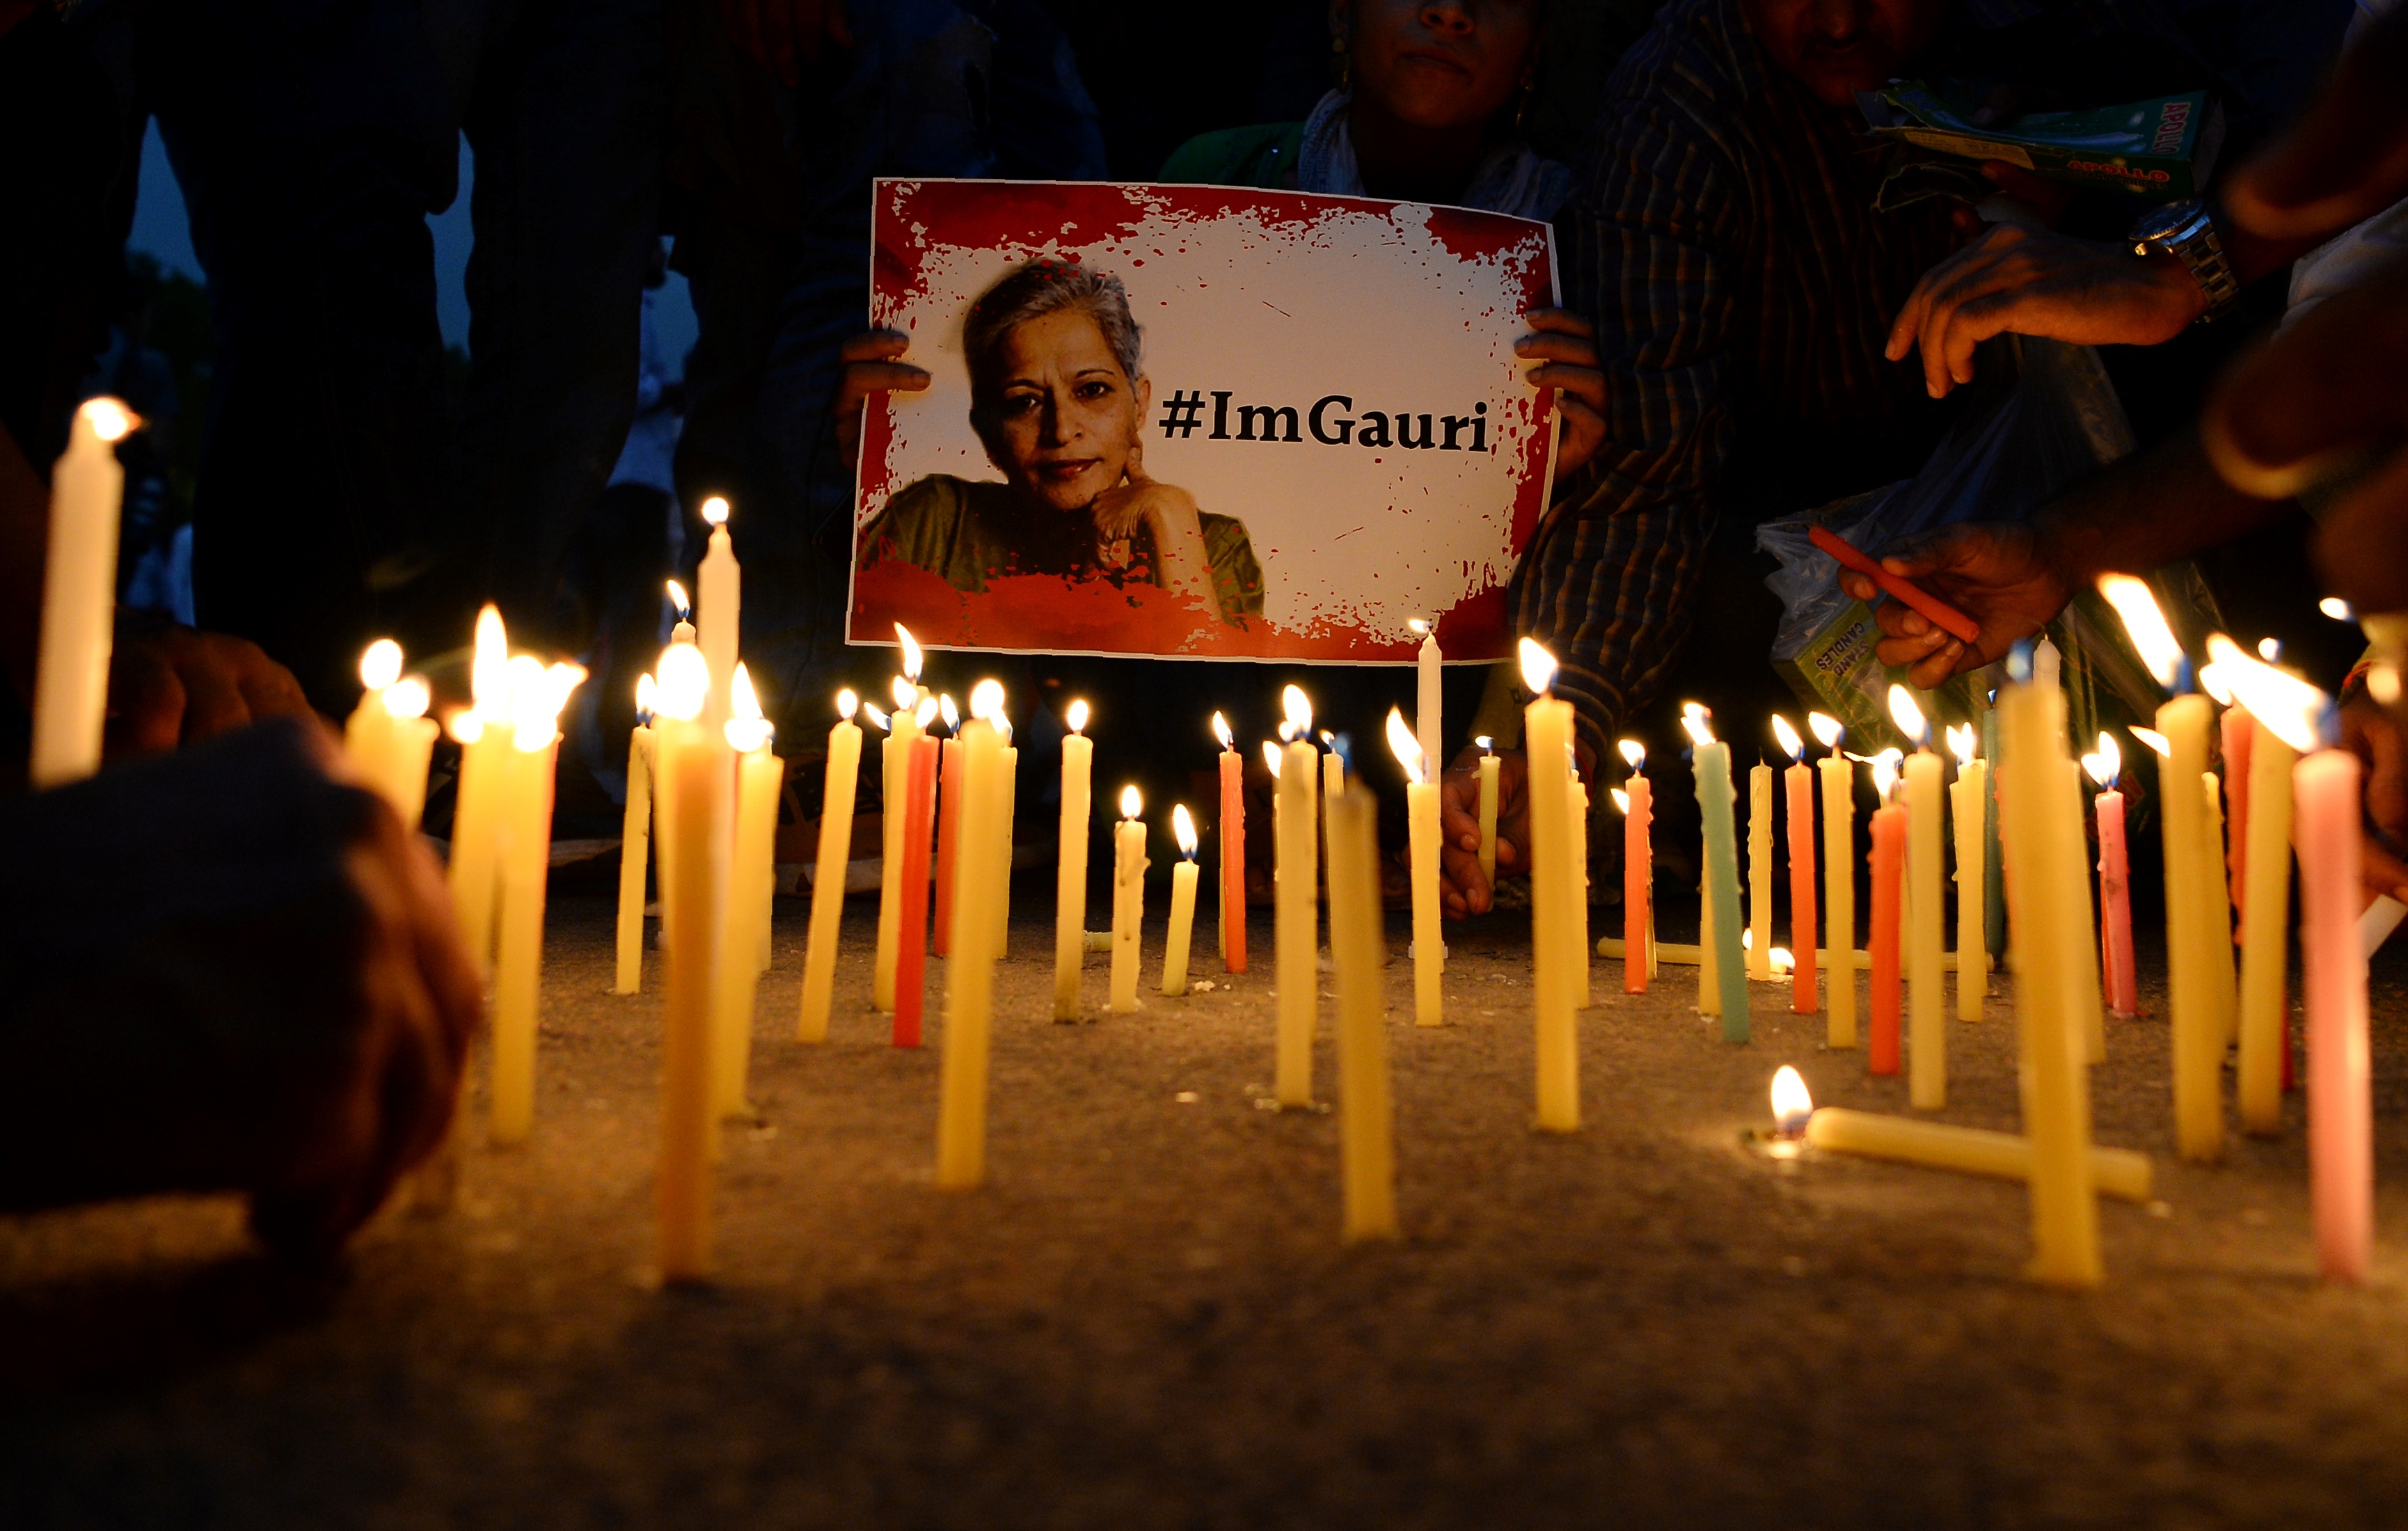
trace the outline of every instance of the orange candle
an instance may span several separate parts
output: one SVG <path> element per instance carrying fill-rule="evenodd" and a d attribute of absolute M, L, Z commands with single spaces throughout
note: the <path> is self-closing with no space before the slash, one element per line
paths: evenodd
<path fill-rule="evenodd" d="M 1895 780 L 1895 764 L 1885 755 L 1874 761 L 1875 785 L 1885 803 L 1870 818 L 1872 886 L 1871 927 L 1869 935 L 1871 1009 L 1869 1057 L 1870 1073 L 1895 1076 L 1900 1069 L 1900 953 L 1901 899 L 1908 816 L 1904 808 L 1888 801 Z"/>
<path fill-rule="evenodd" d="M 2115 789 L 2120 768 L 2120 751 L 2110 734 L 2100 733 L 2099 752 L 2083 756 L 2082 766 L 2101 788 L 2094 801 L 2100 849 L 2099 871 L 2102 969 L 2106 1002 L 2109 1011 L 2121 1019 L 2137 1014 L 2137 986 L 2130 912 L 2124 794 Z"/>
<path fill-rule="evenodd" d="M 1786 719 L 1776 714 L 1772 722 L 1778 742 L 1793 760 L 1784 778 L 1786 794 L 1786 828 L 1792 906 L 1793 1013 L 1813 1014 L 1818 1008 L 1817 868 L 1814 840 L 1814 780 L 1813 770 L 1802 762 L 1803 741 Z"/>
<path fill-rule="evenodd" d="M 1632 769 L 1623 795 L 1626 812 L 1625 886 L 1625 992 L 1641 994 L 1648 991 L 1650 915 L 1652 904 L 1652 784 L 1643 773 L 1644 751 L 1635 740 L 1623 740 L 1620 746 Z"/>
<path fill-rule="evenodd" d="M 939 696 L 939 714 L 949 736 L 942 741 L 939 761 L 939 821 L 936 855 L 937 859 L 932 948 L 937 955 L 948 955 L 951 949 L 951 921 L 964 788 L 962 751 L 958 737 L 959 714 L 950 694 Z"/>
<path fill-rule="evenodd" d="M 919 1048 L 921 1041 L 932 818 L 930 808 L 939 759 L 938 740 L 924 734 L 910 740 L 908 761 L 899 900 L 900 909 L 892 1044 L 899 1048 Z"/>
<path fill-rule="evenodd" d="M 2250 762 L 2255 736 L 2254 720 L 2245 708 L 2229 705 L 2220 721 L 2224 758 L 2225 816 L 2229 832 L 2227 857 L 2229 896 L 2236 914 L 2245 921 L 2245 880 Z M 2243 938 L 2236 925 L 2235 942 Z"/>
<path fill-rule="evenodd" d="M 1222 712 L 1213 713 L 1212 729 L 1222 747 L 1218 761 L 1220 776 L 1220 870 L 1221 907 L 1220 941 L 1226 972 L 1244 973 L 1247 967 L 1244 881 L 1245 835 L 1240 757 L 1233 747 L 1233 735 Z"/>

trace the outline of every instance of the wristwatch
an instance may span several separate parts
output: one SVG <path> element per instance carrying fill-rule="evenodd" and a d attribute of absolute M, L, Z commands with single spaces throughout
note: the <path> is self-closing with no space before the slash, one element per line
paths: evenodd
<path fill-rule="evenodd" d="M 2240 296 L 2240 284 L 2203 201 L 2192 197 L 2153 208 L 2134 224 L 2128 236 L 2138 257 L 2170 252 L 2183 263 L 2208 299 L 2208 307 L 2197 322 L 2208 322 L 2230 311 Z"/>

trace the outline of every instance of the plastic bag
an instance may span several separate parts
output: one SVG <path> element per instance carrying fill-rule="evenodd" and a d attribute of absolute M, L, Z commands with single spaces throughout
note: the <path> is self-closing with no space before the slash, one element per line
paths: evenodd
<path fill-rule="evenodd" d="M 1899 737 L 1887 713 L 1887 689 L 1906 674 L 1882 665 L 1872 652 L 1878 634 L 1870 608 L 1839 589 L 1837 562 L 1812 546 L 1807 528 L 1820 523 L 1873 555 L 1908 535 L 1958 521 L 2024 521 L 2068 486 L 2130 452 L 2134 444 L 2128 422 L 2094 349 L 2033 337 L 2001 336 L 1981 347 L 1972 406 L 1914 478 L 1759 527 L 1756 538 L 1783 565 L 1765 581 L 1784 606 L 1771 657 L 1775 666 L 1808 707 L 1828 712 L 1847 726 L 1850 750 L 1870 754 L 1885 746 L 1915 747 Z M 2100 730 L 2147 723 L 2162 696 L 2103 597 L 2085 590 L 2047 630 L 2062 655 L 2071 737 L 2077 753 L 2090 750 Z M 2149 579 L 2174 632 L 2193 643 L 2219 623 L 2213 598 L 2195 567 L 2186 561 L 2158 571 Z M 1936 737 L 1946 723 L 1978 722 L 2001 677 L 1998 665 L 1959 675 L 1922 700 Z"/>

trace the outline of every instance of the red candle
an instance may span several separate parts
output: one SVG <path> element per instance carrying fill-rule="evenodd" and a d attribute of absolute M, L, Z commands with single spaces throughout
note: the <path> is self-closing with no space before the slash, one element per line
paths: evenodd
<path fill-rule="evenodd" d="M 2245 884 L 2248 774 L 2255 732 L 2254 719 L 2244 708 L 2228 707 L 2220 721 L 2225 769 L 2226 819 L 2229 835 L 2227 860 L 2230 898 L 2236 914 L 2245 919 Z M 2238 919 L 2233 932 L 2236 944 L 2242 939 Z"/>
<path fill-rule="evenodd" d="M 2124 795 L 2111 786 L 2096 794 L 2095 805 L 2100 844 L 2099 874 L 2100 894 L 2102 966 L 2105 980 L 2105 997 L 2110 1012 L 2123 1019 L 2137 1014 L 2137 990 L 2129 899 Z"/>
<path fill-rule="evenodd" d="M 950 954 L 950 935 L 959 827 L 963 809 L 964 781 L 963 753 L 957 737 L 946 737 L 941 745 L 937 867 L 934 905 L 933 951 L 939 956 Z M 948 725 L 956 723 L 947 697 Z"/>
<path fill-rule="evenodd" d="M 899 917 L 893 1043 L 897 1048 L 918 1048 L 922 1040 L 922 1010 L 927 917 L 932 808 L 939 756 L 938 740 L 924 734 L 910 741 L 898 888 Z"/>
<path fill-rule="evenodd" d="M 1634 771 L 1626 783 L 1625 914 L 1626 993 L 1643 994 L 1648 990 L 1648 947 L 1652 896 L 1652 785 L 1644 775 Z"/>
<path fill-rule="evenodd" d="M 1901 901 L 1908 814 L 1902 806 L 1886 804 L 1874 812 L 1870 820 L 1872 887 L 1871 925 L 1869 937 L 1871 1006 L 1869 1062 L 1871 1074 L 1895 1076 L 1900 1069 L 1900 948 Z M 1876 775 L 1885 788 L 1888 773 L 1877 765 Z"/>
<path fill-rule="evenodd" d="M 1212 722 L 1223 745 L 1219 757 L 1220 784 L 1221 936 L 1225 971 L 1242 974 L 1247 970 L 1244 885 L 1245 842 L 1240 756 L 1231 746 L 1231 737 L 1225 719 L 1217 711 Z"/>
<path fill-rule="evenodd" d="M 1813 1014 L 1818 1008 L 1817 971 L 1818 967 L 1816 865 L 1814 839 L 1814 786 L 1813 770 L 1799 760 L 1785 771 L 1788 850 L 1792 907 L 1793 1013 Z"/>
<path fill-rule="evenodd" d="M 2360 891 L 2360 766 L 2354 753 L 2329 748 L 2303 757 L 2293 771 L 2308 1043 L 2307 1096 L 2313 1211 L 2320 1266 L 2327 1278 L 2355 1283 L 2365 1281 L 2370 1261 L 2372 1211 L 2367 963 L 2358 934 Z"/>

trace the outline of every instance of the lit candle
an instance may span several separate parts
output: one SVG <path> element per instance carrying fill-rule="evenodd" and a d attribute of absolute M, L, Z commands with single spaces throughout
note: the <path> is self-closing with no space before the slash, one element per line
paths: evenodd
<path fill-rule="evenodd" d="M 675 617 L 670 637 L 670 643 L 694 644 L 696 640 L 695 628 L 691 619 L 692 606 L 684 590 L 678 580 L 671 579 L 666 581 L 666 594 Z"/>
<path fill-rule="evenodd" d="M 709 1276 L 711 1264 L 712 1057 L 710 1032 L 718 943 L 716 937 L 726 891 L 727 844 L 715 831 L 732 780 L 725 769 L 725 738 L 700 723 L 710 691 L 708 663 L 695 645 L 671 645 L 657 666 L 656 766 L 661 815 L 660 857 L 663 907 L 681 911 L 667 923 L 661 1152 L 655 1187 L 658 1222 L 657 1263 L 665 1281 L 694 1281 Z"/>
<path fill-rule="evenodd" d="M 1083 956 L 1093 742 L 1082 735 L 1090 711 L 1085 700 L 1074 700 L 1067 710 L 1068 734 L 1062 743 L 1054 1013 L 1055 1022 L 1072 1022 L 1081 1016 L 1080 985 Z"/>
<path fill-rule="evenodd" d="M 1776 741 L 1793 762 L 1784 774 L 1789 876 L 1792 905 L 1793 1013 L 1811 1014 L 1817 1009 L 1817 924 L 1813 826 L 1813 777 L 1802 759 L 1803 740 L 1784 717 L 1775 713 L 1772 722 Z"/>
<path fill-rule="evenodd" d="M 1380 883 L 1377 862 L 1376 800 L 1359 782 L 1326 804 L 1330 829 L 1329 887 L 1331 942 L 1338 1011 L 1339 1103 L 1344 1237 L 1349 1240 L 1398 1237 L 1392 1101 L 1384 1023 L 1384 983 Z"/>
<path fill-rule="evenodd" d="M 1320 756 L 1321 777 L 1321 796 L 1325 802 L 1344 791 L 1346 777 L 1345 761 L 1334 734 L 1324 729 L 1320 735 L 1324 749 Z"/>
<path fill-rule="evenodd" d="M 933 800 L 939 759 L 938 741 L 924 731 L 936 711 L 934 697 L 924 697 L 911 716 L 916 725 L 908 756 L 900 807 L 904 826 L 898 882 L 897 946 L 892 1045 L 913 1050 L 922 1044 L 926 926 L 930 883 L 931 837 L 934 825 Z M 895 718 L 899 730 L 903 713 Z"/>
<path fill-rule="evenodd" d="M 1444 947 L 1440 925 L 1439 886 L 1440 809 L 1438 785 L 1428 780 L 1419 737 L 1406 726 L 1399 711 L 1392 707 L 1386 727 L 1389 744 L 1407 778 L 1407 807 L 1412 920 L 1416 1025 L 1432 1026 L 1443 1024 L 1442 980 Z"/>
<path fill-rule="evenodd" d="M 490 1135 L 497 1146 L 524 1142 L 532 1129 L 543 925 L 558 735 L 556 715 L 586 671 L 576 665 L 545 666 L 528 655 L 510 661 L 510 703 L 500 804 L 498 956 L 495 973 L 493 1030 Z"/>
<path fill-rule="evenodd" d="M 1944 913 L 1942 872 L 1945 842 L 1942 821 L 1942 762 L 1930 747 L 1929 723 L 1905 687 L 1893 684 L 1888 697 L 1894 721 L 1918 747 L 1905 764 L 1904 780 L 1908 824 L 1909 885 L 1907 946 L 1912 1000 L 1912 1059 L 1910 1065 L 1910 1103 L 1914 1109 L 1934 1110 L 1944 1108 L 1946 1093 L 1946 1007 L 1941 961 L 1943 945 Z"/>
<path fill-rule="evenodd" d="M 1836 720 L 1818 712 L 1809 715 L 1810 730 L 1829 753 L 1817 764 L 1823 800 L 1825 900 L 1824 917 L 1833 959 L 1826 1000 L 1827 1045 L 1835 1049 L 1854 1049 L 1857 1044 L 1856 1004 L 1854 955 L 1855 944 L 1854 765 L 1839 748 L 1844 730 Z"/>
<path fill-rule="evenodd" d="M 1546 650 L 1526 637 L 1520 640 L 1519 652 L 1525 685 L 1534 697 L 1524 712 L 1534 933 L 1537 1125 L 1543 1131 L 1570 1132 L 1580 1125 L 1574 966 L 1585 964 L 1585 955 L 1566 950 L 1577 936 L 1567 895 L 1570 883 L 1565 861 L 1570 855 L 1572 705 L 1547 694 L 1557 665 Z"/>
<path fill-rule="evenodd" d="M 2224 762 L 2225 816 L 2229 837 L 2228 850 L 2229 896 L 2244 927 L 2242 939 L 2245 947 L 2249 806 L 2255 780 L 2252 773 L 2253 745 L 2257 731 L 2251 713 L 2224 697 L 2227 708 L 2219 720 Z"/>
<path fill-rule="evenodd" d="M 1715 936 L 1711 880 L 1706 868 L 1701 866 L 1698 888 L 1699 910 L 1699 968 L 1697 1009 L 1701 1016 L 1719 1017 L 1722 1012 L 1722 994 L 1717 971 L 1718 942 Z M 1698 730 L 1691 723 L 1704 720 L 1707 711 L 1700 703 L 1683 703 L 1684 727 L 1696 738 Z M 1692 765 L 1694 780 L 1696 768 L 1693 753 Z"/>
<path fill-rule="evenodd" d="M 736 762 L 730 896 L 714 1021 L 716 1109 L 722 1117 L 749 1114 L 749 1058 L 759 976 L 764 967 L 775 880 L 775 839 L 784 768 L 772 749 L 773 730 L 764 715 L 746 666 L 739 661 L 730 691 L 731 715 L 722 730 Z"/>
<path fill-rule="evenodd" d="M 463 748 L 448 868 L 450 888 L 464 941 L 481 974 L 491 975 L 494 942 L 493 923 L 501 796 L 509 761 L 509 656 L 506 631 L 497 608 L 488 603 L 477 618 L 471 673 L 472 707 L 452 719 L 453 735 Z"/>
<path fill-rule="evenodd" d="M 896 966 L 901 919 L 899 877 L 906 817 L 902 811 L 908 790 L 908 773 L 912 743 L 920 732 L 915 714 L 920 696 L 917 684 L 922 660 L 921 649 L 907 629 L 896 623 L 903 672 L 892 684 L 896 707 L 889 734 L 882 748 L 882 882 L 872 1000 L 878 1010 L 893 1012 L 896 1003 Z"/>
<path fill-rule="evenodd" d="M 1500 762 L 1494 752 L 1492 737 L 1482 736 L 1474 740 L 1484 752 L 1478 763 L 1478 785 L 1479 864 L 1484 884 L 1493 890 L 1496 880 L 1497 834 Z"/>
<path fill-rule="evenodd" d="M 1174 865 L 1170 909 L 1160 993 L 1167 996 L 1183 995 L 1187 993 L 1189 962 L 1198 872 L 1197 858 L 1198 840 L 1191 816 L 1183 804 L 1173 807 L 1173 835 L 1181 851 L 1181 860 Z"/>
<path fill-rule="evenodd" d="M 2247 881 L 2243 899 L 2243 952 L 2240 976 L 2238 1099 L 2244 1132 L 2272 1136 L 2281 1130 L 2285 1038 L 2288 887 L 2294 827 L 2293 780 L 2307 771 L 2285 729 L 2314 749 L 2310 721 L 2321 716 L 2325 698 L 2305 681 L 2251 657 L 2220 633 L 2208 639 L 2209 651 L 2241 704 L 2226 715 L 2228 761 L 2236 754 L 2246 760 L 2245 819 L 2249 841 L 2243 858 Z M 2305 828 L 2301 826 L 2302 950 L 2307 953 L 2317 935 L 2309 928 Z M 2229 726 L 2235 715 L 2245 721 L 2241 730 Z M 2329 871 L 2329 854 L 2319 871 Z"/>
<path fill-rule="evenodd" d="M 399 645 L 389 638 L 373 641 L 363 653 L 359 668 L 364 690 L 360 700 L 345 722 L 344 752 L 350 766 L 363 783 L 382 794 L 389 768 L 387 758 L 391 751 L 391 719 L 382 703 L 385 690 L 399 680 L 405 656 Z"/>
<path fill-rule="evenodd" d="M 637 721 L 630 736 L 615 932 L 614 994 L 638 994 L 641 986 L 643 922 L 651 837 L 654 683 L 651 675 L 640 676 L 637 687 Z"/>
<path fill-rule="evenodd" d="M 2222 787 L 2217 772 L 2206 771 L 2202 773 L 2203 864 L 2209 871 L 2202 897 L 2207 906 L 2206 922 L 2212 936 L 2212 993 L 2217 997 L 2222 1014 L 2225 1042 L 2229 1045 L 2238 1039 L 2238 980 L 2236 952 L 2237 934 L 2227 878 L 2229 856 L 2225 840 Z"/>
<path fill-rule="evenodd" d="M 1240 755 L 1233 748 L 1233 736 L 1224 714 L 1214 711 L 1211 730 L 1222 747 L 1218 758 L 1220 789 L 1219 866 L 1220 911 L 1220 950 L 1226 973 L 1246 972 L 1245 888 L 1245 823 Z"/>
<path fill-rule="evenodd" d="M 1415 736 L 1421 750 L 1425 772 L 1433 781 L 1444 767 L 1442 716 L 1442 653 L 1430 622 L 1417 619 L 1409 623 L 1412 631 L 1423 636 L 1417 651 Z"/>
<path fill-rule="evenodd" d="M 433 745 L 439 730 L 425 715 L 432 695 L 423 678 L 400 676 L 403 655 L 399 646 L 385 638 L 370 645 L 362 661 L 364 696 L 346 724 L 346 754 L 357 773 L 384 797 L 408 833 L 416 835 L 423 812 Z"/>
<path fill-rule="evenodd" d="M 938 717 L 947 735 L 940 743 L 938 775 L 938 810 L 939 817 L 935 842 L 934 913 L 931 950 L 939 956 L 948 954 L 950 948 L 954 875 L 959 850 L 959 826 L 962 792 L 962 754 L 959 741 L 960 715 L 950 694 L 938 697 Z"/>
<path fill-rule="evenodd" d="M 837 696 L 838 722 L 830 729 L 819 838 L 808 930 L 804 978 L 799 996 L 798 1040 L 819 1044 L 826 1039 L 832 999 L 833 974 L 850 857 L 853 811 L 862 743 L 862 730 L 853 720 L 859 705 L 855 694 L 845 688 Z"/>
<path fill-rule="evenodd" d="M 1283 692 L 1285 750 L 1276 769 L 1276 947 L 1277 1020 L 1274 1098 L 1282 1109 L 1312 1106 L 1312 1044 L 1317 1005 L 1317 752 L 1311 741 L 1312 707 L 1302 692 L 1291 684 Z"/>
<path fill-rule="evenodd" d="M 2124 795 L 2116 789 L 2122 755 L 2112 736 L 2100 733 L 2098 751 L 2082 757 L 2083 767 L 2101 788 L 2093 801 L 2100 842 L 2099 880 L 2100 894 L 2101 960 L 2106 1006 L 2118 1018 L 2130 1018 L 2138 1012 L 2137 986 L 2131 922 Z"/>
<path fill-rule="evenodd" d="M 2362 818 L 2359 761 L 2347 750 L 2328 747 L 2308 754 L 2294 768 L 2295 818 L 2300 877 L 2302 956 L 2306 983 L 2309 1142 L 2313 1212 L 2320 1267 L 2328 1279 L 2361 1284 L 2370 1267 L 2373 1191 L 2366 960 L 2358 939 Z M 2294 721 L 2294 748 L 2315 741 Z"/>
<path fill-rule="evenodd" d="M 726 524 L 729 514 L 728 501 L 715 494 L 705 499 L 698 509 L 703 520 L 711 527 L 705 554 L 696 572 L 696 594 L 699 602 L 698 644 L 711 667 L 712 690 L 706 721 L 716 726 L 732 716 L 732 680 L 738 655 L 740 617 L 741 576 Z"/>
<path fill-rule="evenodd" d="M 1770 980 L 1773 913 L 1772 818 L 1773 780 L 1770 766 L 1759 761 L 1749 768 L 1751 814 L 1747 841 L 1748 869 L 1748 939 L 1746 959 L 1749 979 L 1759 981 Z"/>
<path fill-rule="evenodd" d="M 2053 1285 L 2095 1285 L 2102 1279 L 2081 1017 L 2069 1008 L 2065 966 L 2089 962 L 2089 930 L 2066 890 L 2087 885 L 2082 857 L 2049 823 L 2061 779 L 2063 692 L 2054 684 L 2037 684 L 2027 651 L 2017 651 L 2022 678 L 2000 695 L 2000 809 L 2006 858 L 2015 874 L 2007 882 L 2015 944 L 2016 998 L 2025 1134 L 2032 1145 L 2031 1186 L 2035 1252 L 2031 1275 Z"/>
<path fill-rule="evenodd" d="M 1957 766 L 1956 779 L 1949 785 L 1949 808 L 1955 845 L 1957 909 L 1956 968 L 1957 1020 L 1970 1023 L 1983 1020 L 1986 988 L 1983 943 L 1987 851 L 1986 823 L 1987 767 L 1977 756 L 1978 731 L 1970 723 L 1947 729 L 1947 740 Z"/>
<path fill-rule="evenodd" d="M 2028 1183 L 2034 1156 L 2031 1139 L 2018 1135 L 1833 1108 L 1815 1109 L 1795 1070 L 1784 1065 L 1773 1083 L 1774 1116 L 1784 1136 L 1799 1137 L 1819 1150 Z M 2092 1174 L 2099 1192 L 2136 1203 L 2150 1200 L 2153 1174 L 2147 1155 L 2125 1150 L 2092 1148 Z"/>
<path fill-rule="evenodd" d="M 1125 786 L 1119 800 L 1124 821 L 1115 828 L 1111 957 L 1110 985 L 1110 1009 L 1116 1013 L 1134 1012 L 1138 1008 L 1136 994 L 1140 966 L 1140 947 L 1143 910 L 1144 872 L 1149 863 L 1145 853 L 1146 828 L 1140 819 L 1142 799 L 1136 786 Z"/>
<path fill-rule="evenodd" d="M 1618 745 L 1631 773 L 1615 800 L 1625 812 L 1625 992 L 1645 994 L 1653 969 L 1652 875 L 1652 784 L 1644 773 L 1645 749 L 1635 739 L 1623 739 Z"/>
<path fill-rule="evenodd" d="M 1881 804 L 1870 820 L 1872 887 L 1871 927 L 1868 937 L 1870 958 L 1870 1027 L 1869 1066 L 1873 1075 L 1889 1076 L 1899 1073 L 1900 1059 L 1900 1003 L 1899 978 L 1900 908 L 1908 823 L 1906 808 L 1891 801 L 1896 780 L 1895 751 L 1885 751 L 1872 761 L 1873 782 Z"/>
<path fill-rule="evenodd" d="M 963 854 L 957 871 L 957 940 L 950 961 L 946 1018 L 940 1070 L 936 1184 L 944 1189 L 969 1189 L 983 1182 L 994 972 L 992 888 L 1001 874 L 1001 839 L 996 832 L 1010 785 L 1001 760 L 1003 688 L 997 681 L 981 680 L 971 694 L 972 722 L 964 728 L 966 794 Z"/>
<path fill-rule="evenodd" d="M 2174 696 L 2156 714 L 2156 730 L 2169 747 L 2161 770 L 2174 1103 L 2178 1148 L 2184 1158 L 2205 1162 L 2219 1157 L 2222 1147 L 2221 1072 L 2226 1042 L 2223 1015 L 2212 994 L 2215 961 L 2207 907 L 2198 894 L 2202 879 L 2221 882 L 2221 866 L 2204 862 L 2204 800 L 2201 794 L 2211 703 L 2196 694 Z M 2162 686 L 2173 685 L 2183 655 L 2145 584 L 2129 577 L 2111 575 L 2100 579 L 2100 589 L 2122 617 L 2137 651 Z"/>
<path fill-rule="evenodd" d="M 1713 738 L 1709 715 L 1701 708 L 1684 721 L 1695 742 L 1694 762 L 1697 793 L 1701 812 L 1707 892 L 1713 921 L 1713 951 L 1725 1041 L 1742 1044 L 1750 1039 L 1749 1000 L 1741 938 L 1742 929 L 1733 820 L 1733 794 L 1727 745 Z"/>
<path fill-rule="evenodd" d="M 1572 993 L 1576 1008 L 1585 1009 L 1592 1002 L 1589 930 L 1588 823 L 1589 795 L 1575 754 L 1568 763 L 1569 801 L 1570 811 L 1570 854 L 1565 865 L 1569 877 L 1568 897 L 1575 934 L 1569 954 L 1572 959 Z"/>
<path fill-rule="evenodd" d="M 997 756 L 1000 775 L 999 820 L 996 827 L 999 847 L 992 916 L 994 929 L 991 955 L 997 960 L 1008 954 L 1018 754 L 1012 728 L 999 696 L 991 719 L 1002 741 Z"/>
<path fill-rule="evenodd" d="M 36 667 L 30 781 L 37 790 L 92 776 L 100 763 L 112 640 L 123 476 L 114 445 L 142 422 L 119 399 L 98 396 L 79 405 L 71 422 L 67 449 L 53 466 Z"/>

